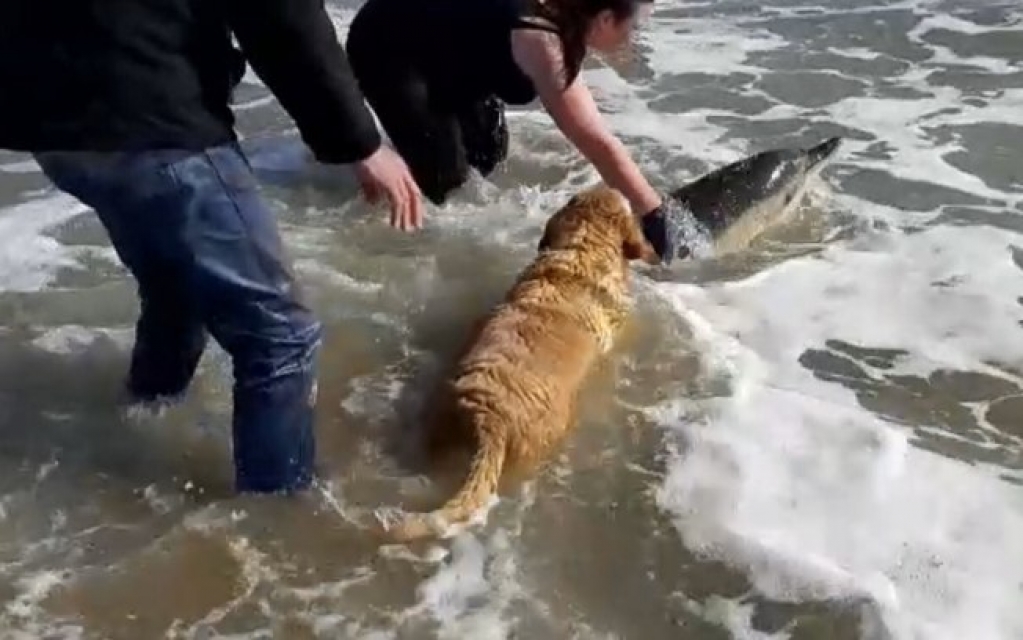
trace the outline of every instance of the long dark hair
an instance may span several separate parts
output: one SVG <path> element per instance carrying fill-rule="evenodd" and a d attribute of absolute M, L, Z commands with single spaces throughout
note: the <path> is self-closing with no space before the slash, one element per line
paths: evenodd
<path fill-rule="evenodd" d="M 579 74 L 587 52 L 586 37 L 592 20 L 602 11 L 610 10 L 615 19 L 621 21 L 629 19 L 635 15 L 640 5 L 651 3 L 655 0 L 528 0 L 528 15 L 541 18 L 553 24 L 558 30 L 563 46 L 565 88 L 569 86 Z"/>

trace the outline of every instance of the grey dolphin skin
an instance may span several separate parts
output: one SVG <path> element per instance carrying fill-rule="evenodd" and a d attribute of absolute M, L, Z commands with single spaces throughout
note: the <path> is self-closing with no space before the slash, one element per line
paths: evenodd
<path fill-rule="evenodd" d="M 809 148 L 782 148 L 766 150 L 715 170 L 671 192 L 669 198 L 683 206 L 701 227 L 696 233 L 704 238 L 705 243 L 712 244 L 715 255 L 743 249 L 755 237 L 772 225 L 783 220 L 800 202 L 808 179 L 819 172 L 840 146 L 842 137 L 833 137 Z M 682 250 L 679 257 L 686 257 L 686 251 Z M 695 252 L 690 247 L 689 256 Z"/>

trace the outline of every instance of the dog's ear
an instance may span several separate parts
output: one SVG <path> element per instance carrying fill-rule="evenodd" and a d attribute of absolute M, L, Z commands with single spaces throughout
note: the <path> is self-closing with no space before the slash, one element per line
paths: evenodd
<path fill-rule="evenodd" d="M 623 252 L 626 259 L 630 261 L 639 259 L 648 264 L 655 265 L 660 263 L 660 258 L 650 243 L 644 239 L 640 238 L 638 242 L 634 240 L 630 241 L 626 241 L 623 245 Z"/>
<path fill-rule="evenodd" d="M 574 211 L 578 208 L 580 200 L 579 194 L 575 194 L 552 215 L 550 216 L 545 224 L 543 232 L 537 246 L 537 251 L 541 252 L 552 248 L 553 244 L 561 237 L 563 237 L 572 225 L 572 219 L 574 216 Z"/>
<path fill-rule="evenodd" d="M 646 239 L 642 232 L 639 222 L 633 217 L 630 219 L 625 230 L 622 251 L 627 261 L 640 260 L 648 264 L 655 265 L 660 263 L 660 258 L 653 247 Z"/>

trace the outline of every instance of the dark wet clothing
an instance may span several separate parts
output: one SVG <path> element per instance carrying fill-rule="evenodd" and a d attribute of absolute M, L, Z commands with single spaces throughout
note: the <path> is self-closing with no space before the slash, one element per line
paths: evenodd
<path fill-rule="evenodd" d="M 203 149 L 232 142 L 234 120 L 228 105 L 231 91 L 239 76 L 239 60 L 231 45 L 232 31 L 249 63 L 294 119 L 303 139 L 321 162 L 347 163 L 364 158 L 379 146 L 380 136 L 354 80 L 332 24 L 320 0 L 2 0 L 0 12 L 0 148 L 29 151 L 55 150 L 132 151 L 155 149 Z"/>
<path fill-rule="evenodd" d="M 466 181 L 470 166 L 486 176 L 507 156 L 508 137 L 503 104 L 523 105 L 537 98 L 533 84 L 512 58 L 511 34 L 515 28 L 553 29 L 523 20 L 527 14 L 524 0 L 367 0 L 351 24 L 346 46 L 352 68 L 366 97 L 394 145 L 407 162 L 423 193 L 435 203 L 442 203 L 450 192 Z"/>

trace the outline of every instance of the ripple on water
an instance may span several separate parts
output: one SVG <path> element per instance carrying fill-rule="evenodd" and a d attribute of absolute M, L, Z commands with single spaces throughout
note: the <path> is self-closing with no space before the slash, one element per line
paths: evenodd
<path fill-rule="evenodd" d="M 760 80 L 759 86 L 768 94 L 781 103 L 808 108 L 815 108 L 829 105 L 847 97 L 862 95 L 868 86 L 866 82 L 840 74 L 808 71 L 766 73 Z"/>
<path fill-rule="evenodd" d="M 1023 63 L 1023 29 L 1007 31 L 995 30 L 983 30 L 979 33 L 969 34 L 954 30 L 942 28 L 934 28 L 920 36 L 925 43 L 945 47 L 961 58 L 989 58 L 1011 64 Z"/>
<path fill-rule="evenodd" d="M 939 127 L 960 141 L 961 150 L 948 152 L 943 156 L 950 164 L 963 171 L 979 177 L 991 188 L 1008 192 L 1023 193 L 1023 126 L 992 122 L 977 122 L 977 123 Z"/>
<path fill-rule="evenodd" d="M 874 7 L 862 12 L 830 12 L 818 17 L 782 17 L 765 19 L 757 22 L 757 26 L 778 35 L 799 49 L 811 51 L 826 51 L 833 48 L 842 49 L 857 49 L 865 47 L 910 63 L 919 63 L 929 59 L 933 53 L 927 45 L 916 42 L 908 35 L 922 19 L 911 10 L 899 9 L 883 9 Z"/>
<path fill-rule="evenodd" d="M 918 181 L 894 177 L 882 170 L 862 168 L 838 178 L 843 190 L 868 200 L 903 210 L 923 212 L 933 212 L 944 206 L 987 205 L 989 202 L 970 193 L 930 182 Z"/>
<path fill-rule="evenodd" d="M 965 65 L 957 66 L 949 66 L 931 72 L 926 76 L 926 80 L 929 85 L 937 87 L 952 88 L 967 95 L 985 97 L 1009 89 L 1023 89 L 1023 71 L 1005 74 L 994 74 Z"/>
<path fill-rule="evenodd" d="M 764 97 L 753 95 L 735 95 L 734 91 L 719 87 L 682 84 L 684 90 L 666 94 L 662 92 L 658 93 L 659 97 L 649 103 L 650 111 L 673 113 L 702 109 L 726 111 L 749 116 L 762 113 L 774 106 L 776 102 Z"/>
<path fill-rule="evenodd" d="M 832 48 L 826 51 L 815 51 L 793 50 L 754 52 L 751 56 L 751 60 L 767 68 L 794 69 L 835 73 L 853 79 L 875 81 L 882 78 L 895 79 L 904 74 L 912 68 L 912 64 L 904 60 L 900 60 L 885 54 L 872 54 L 868 57 L 856 56 L 847 51 Z"/>
<path fill-rule="evenodd" d="M 942 207 L 941 213 L 932 220 L 931 224 L 940 224 L 964 226 L 979 226 L 984 225 L 1017 234 L 1023 234 L 1023 216 L 1004 207 L 979 208 L 950 206 L 952 207 Z"/>

